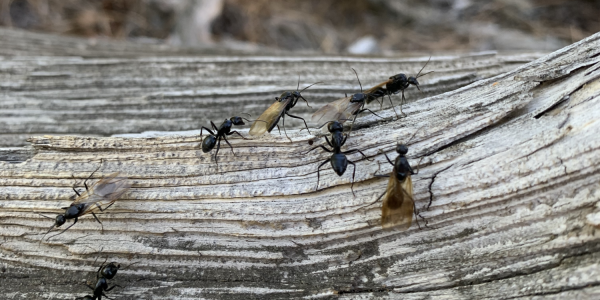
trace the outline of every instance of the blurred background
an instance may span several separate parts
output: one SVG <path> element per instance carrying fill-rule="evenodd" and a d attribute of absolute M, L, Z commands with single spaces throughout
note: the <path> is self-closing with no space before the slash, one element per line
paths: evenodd
<path fill-rule="evenodd" d="M 503 51 L 518 50 L 553 51 L 600 31 L 600 0 L 355 0 L 351 1 L 337 0 L 254 0 L 250 1 L 238 0 L 0 0 L 0 26 L 100 39 L 104 38 L 158 44 L 169 44 L 187 47 L 203 47 L 213 45 L 242 50 L 273 49 L 306 52 L 366 54 L 382 55 L 402 51 L 439 51 L 450 50 L 471 51 L 498 50 Z"/>

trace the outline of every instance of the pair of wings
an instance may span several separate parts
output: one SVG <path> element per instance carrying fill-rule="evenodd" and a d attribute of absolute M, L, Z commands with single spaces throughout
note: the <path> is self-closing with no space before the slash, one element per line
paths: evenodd
<path fill-rule="evenodd" d="M 101 208 L 103 209 L 112 204 L 126 192 L 128 191 L 131 186 L 126 177 L 118 177 L 119 173 L 115 172 L 103 178 L 95 183 L 79 196 L 75 200 L 71 205 L 85 204 L 82 215 L 90 213 Z"/>
<path fill-rule="evenodd" d="M 396 227 L 397 225 L 399 230 L 405 230 L 409 228 L 411 224 L 414 211 L 413 189 L 411 177 L 409 176 L 402 182 L 400 182 L 396 175 L 395 167 L 389 179 L 385 196 L 383 202 L 382 208 L 381 223 L 383 228 Z"/>
<path fill-rule="evenodd" d="M 275 126 L 278 122 L 284 110 L 292 99 L 291 97 L 290 97 L 282 101 L 277 100 L 266 110 L 262 113 L 259 117 L 252 125 L 248 133 L 253 136 L 259 136 L 263 134 L 268 131 L 270 132 Z"/>
<path fill-rule="evenodd" d="M 351 118 L 360 108 L 364 104 L 361 102 L 350 102 L 351 96 L 341 98 L 325 105 L 312 115 L 311 120 L 320 124 L 333 121 L 337 121 L 343 123 L 347 120 Z M 365 94 L 369 94 L 373 93 L 381 88 L 385 87 L 389 80 L 387 80 L 363 92 Z M 373 100 L 367 100 L 367 104 Z"/>

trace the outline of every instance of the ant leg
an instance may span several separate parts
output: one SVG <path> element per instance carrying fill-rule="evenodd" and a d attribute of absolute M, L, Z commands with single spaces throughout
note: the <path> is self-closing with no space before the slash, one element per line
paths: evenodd
<path fill-rule="evenodd" d="M 101 264 L 97 272 L 97 279 L 99 279 L 99 275 L 106 262 L 108 258 L 107 256 L 105 260 L 102 264 Z"/>
<path fill-rule="evenodd" d="M 309 108 L 313 108 L 308 104 L 308 101 L 304 98 L 301 96 L 299 97 L 304 100 Z"/>
<path fill-rule="evenodd" d="M 288 137 L 285 127 L 285 115 L 282 115 L 282 126 L 284 130 L 284 133 L 286 136 L 290 141 L 291 143 L 292 141 L 290 137 L 289 139 L 289 135 Z"/>
<path fill-rule="evenodd" d="M 69 229 L 77 223 L 78 219 L 79 218 L 75 218 L 73 224 L 72 224 L 63 230 L 59 233 L 52 236 L 47 239 L 47 240 L 51 239 L 51 238 L 61 234 L 68 230 Z"/>
<path fill-rule="evenodd" d="M 357 152 L 359 152 L 365 159 L 369 160 L 367 156 L 360 150 L 356 149 L 352 149 L 354 150 L 349 150 L 341 153 L 346 154 L 351 154 Z M 371 159 L 370 161 L 372 161 Z"/>
<path fill-rule="evenodd" d="M 417 175 L 419 173 L 419 169 L 420 165 L 421 162 L 424 157 L 421 157 L 417 166 L 417 172 L 414 172 L 411 167 L 411 170 L 410 168 L 411 174 L 412 175 Z"/>
<path fill-rule="evenodd" d="M 345 136 L 344 134 L 344 139 L 342 141 L 340 146 L 343 146 L 345 143 L 348 137 L 348 134 L 346 134 Z"/>
<path fill-rule="evenodd" d="M 400 118 L 397 113 L 395 109 L 395 106 L 394 106 L 389 93 L 387 93 L 391 106 L 393 109 L 396 115 L 397 119 L 399 119 Z M 383 103 L 383 98 L 382 101 Z"/>
<path fill-rule="evenodd" d="M 86 283 L 86 286 L 93 290 L 95 290 L 95 288 L 90 285 Z"/>
<path fill-rule="evenodd" d="M 413 213 L 415 216 L 415 220 L 417 224 L 419 229 L 421 230 L 420 224 L 419 224 L 418 220 L 419 214 L 417 213 L 416 206 L 413 200 Z"/>
<path fill-rule="evenodd" d="M 103 230 L 103 225 L 101 221 L 99 220 L 95 214 L 96 213 L 91 212 L 91 213 L 98 223 L 100 223 L 102 227 L 102 232 Z"/>
<path fill-rule="evenodd" d="M 325 137 L 326 141 L 329 146 L 333 148 L 334 148 L 334 147 L 327 137 L 326 135 Z M 342 144 L 343 146 L 343 143 Z"/>
<path fill-rule="evenodd" d="M 106 291 L 110 291 L 116 287 L 123 287 L 119 285 L 114 285 L 111 287 L 104 290 Z"/>
<path fill-rule="evenodd" d="M 374 177 L 377 177 L 382 178 L 383 177 L 387 178 L 391 176 L 392 175 L 386 174 L 376 174 L 380 169 L 380 163 L 381 162 L 377 161 L 378 165 L 378 170 L 374 173 L 373 174 Z"/>
<path fill-rule="evenodd" d="M 232 152 L 235 157 L 235 153 L 234 153 L 232 145 L 229 143 L 225 136 L 223 136 L 223 140 L 225 140 L 225 142 L 229 145 Z"/>
<path fill-rule="evenodd" d="M 84 181 L 84 185 L 86 189 L 87 192 L 89 189 L 87 185 L 87 180 L 88 180 L 94 175 L 96 171 L 98 171 L 101 166 L 101 164 L 97 169 L 92 172 L 92 174 L 90 174 L 90 176 Z"/>
<path fill-rule="evenodd" d="M 303 120 L 304 123 L 306 128 L 309 133 L 310 134 L 311 134 L 306 122 L 305 119 L 302 118 L 294 115 L 292 115 L 286 112 L 285 114 L 293 118 L 299 119 Z"/>
<path fill-rule="evenodd" d="M 384 118 L 380 116 L 371 110 L 366 108 L 364 109 L 359 110 L 356 114 L 357 116 L 360 113 L 367 111 L 371 113 L 380 118 Z"/>
<path fill-rule="evenodd" d="M 220 143 L 221 139 L 219 136 L 217 143 L 217 148 L 215 154 L 215 162 L 217 166 L 217 172 L 218 170 L 218 161 L 217 157 L 220 147 Z"/>
<path fill-rule="evenodd" d="M 322 145 L 318 146 L 317 146 L 311 149 L 304 154 L 307 154 L 312 151 L 319 148 L 319 147 L 323 149 L 324 151 L 332 153 L 333 151 L 326 148 L 325 146 Z"/>
<path fill-rule="evenodd" d="M 353 165 L 354 169 L 353 168 L 353 173 L 351 186 L 351 190 L 354 196 L 355 198 L 356 196 L 353 190 L 353 186 L 355 177 L 356 167 L 355 163 L 351 161 L 348 161 L 348 163 Z"/>
<path fill-rule="evenodd" d="M 275 125 L 278 129 L 279 134 L 281 134 L 280 130 L 280 126 L 279 128 L 278 124 Z"/>
<path fill-rule="evenodd" d="M 384 154 L 387 160 L 391 165 L 395 166 L 395 165 L 390 159 L 385 152 Z"/>
<path fill-rule="evenodd" d="M 242 139 L 248 140 L 248 138 L 243 137 L 239 132 L 235 131 L 231 131 L 230 133 L 226 134 L 228 136 L 234 134 L 234 133 L 239 135 Z"/>
<path fill-rule="evenodd" d="M 316 192 L 318 189 L 320 178 L 320 168 L 327 163 L 330 162 L 331 158 L 330 158 L 326 160 L 320 165 L 319 165 L 317 174 L 318 176 L 317 186 L 315 190 Z"/>
<path fill-rule="evenodd" d="M 352 124 L 348 133 L 345 138 L 346 139 L 348 138 L 353 129 L 353 126 L 357 118 L 359 112 L 357 112 L 358 113 L 355 113 L 353 121 L 352 119 Z M 362 107 L 364 107 L 364 102 L 363 105 Z"/>
<path fill-rule="evenodd" d="M 203 130 L 207 130 L 211 135 L 215 135 L 211 130 L 206 127 L 202 126 L 201 129 L 201 140 L 203 135 Z"/>
<path fill-rule="evenodd" d="M 110 207 L 114 204 L 114 201 L 112 202 L 104 208 L 101 208 L 97 203 L 97 205 L 100 210 L 100 211 L 104 212 L 104 210 L 108 209 Z"/>
<path fill-rule="evenodd" d="M 400 107 L 401 113 L 404 117 L 408 116 L 402 111 L 402 106 L 406 99 L 405 100 L 404 90 L 402 90 L 402 93 Z"/>
<path fill-rule="evenodd" d="M 218 133 L 219 129 L 214 123 L 213 121 L 210 121 L 211 125 L 216 132 Z"/>
<path fill-rule="evenodd" d="M 81 194 L 74 188 L 76 187 L 72 187 L 73 191 L 77 194 L 77 196 L 81 197 Z"/>

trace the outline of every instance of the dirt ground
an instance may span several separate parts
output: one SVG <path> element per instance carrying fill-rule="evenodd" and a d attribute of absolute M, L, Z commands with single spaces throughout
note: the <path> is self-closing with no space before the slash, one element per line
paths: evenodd
<path fill-rule="evenodd" d="M 0 0 L 0 25 L 32 30 L 90 37 L 104 36 L 112 38 L 158 43 L 169 43 L 193 46 L 217 43 L 239 47 L 258 45 L 266 47 L 300 51 L 317 51 L 327 53 L 384 53 L 398 51 L 466 50 L 470 51 L 493 50 L 554 50 L 600 31 L 600 0 L 494 0 L 490 1 L 470 0 L 357 0 L 353 1 L 333 0 L 308 0 L 304 1 L 286 0 L 273 1 L 269 0 L 91 0 Z"/>

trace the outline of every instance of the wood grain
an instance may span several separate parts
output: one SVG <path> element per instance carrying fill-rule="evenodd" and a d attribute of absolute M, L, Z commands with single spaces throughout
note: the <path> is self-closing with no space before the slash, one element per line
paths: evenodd
<path fill-rule="evenodd" d="M 459 87 L 449 83 L 447 92 L 437 93 L 445 78 L 470 78 L 480 70 L 489 70 L 490 59 L 476 56 L 432 59 L 435 76 L 423 80 L 425 98 L 409 95 L 413 100 L 403 108 L 408 117 L 392 121 L 390 108 L 380 112 L 389 119 L 363 116 L 344 149 L 361 149 L 374 162 L 353 154 L 349 158 L 357 163 L 355 198 L 350 191 L 351 173 L 339 177 L 328 167 L 323 171 L 316 191 L 316 167 L 328 156 L 318 151 L 307 154 L 310 139 L 320 146 L 325 141 L 298 129 L 288 131 L 293 142 L 275 133 L 250 140 L 230 139 L 236 156 L 226 146 L 219 154 L 219 171 L 210 155 L 201 152 L 197 133 L 143 137 L 92 137 L 143 128 L 138 121 L 120 127 L 107 120 L 109 130 L 80 130 L 70 123 L 61 133 L 77 133 L 85 136 L 37 136 L 29 139 L 31 156 L 23 162 L 0 162 L 0 235 L 1 293 L 9 299 L 28 298 L 61 299 L 80 297 L 89 291 L 82 283 L 93 279 L 97 257 L 134 265 L 122 270 L 112 282 L 125 286 L 108 294 L 119 299 L 261 299 L 318 298 L 369 299 L 596 298 L 600 293 L 600 248 L 598 228 L 600 224 L 600 138 L 600 33 L 510 71 L 512 64 L 497 63 L 502 73 Z M 260 92 L 240 84 L 243 75 L 226 81 L 217 76 L 186 98 L 204 94 L 202 112 L 224 113 L 207 98 L 250 99 L 232 109 L 268 106 L 258 99 L 281 88 L 281 75 L 289 77 L 292 88 L 295 70 L 308 82 L 352 76 L 339 66 L 350 62 L 369 83 L 396 68 L 391 62 L 387 72 L 377 72 L 372 59 L 298 59 L 283 57 L 273 63 L 264 58 L 242 61 L 249 82 L 262 81 Z M 71 201 L 71 185 L 82 182 L 102 161 L 94 180 L 117 171 L 130 178 L 134 187 L 106 213 L 100 215 L 104 230 L 91 217 L 83 218 L 70 231 L 37 245 L 51 222 L 36 213 L 56 214 Z M 417 131 L 409 146 L 409 162 L 420 171 L 413 178 L 416 207 L 421 217 L 405 232 L 380 227 L 381 201 L 374 201 L 385 189 L 387 181 L 373 176 L 386 151 L 393 159 L 396 142 L 406 142 Z M 49 67 L 80 75 L 51 80 L 52 91 L 27 87 L 27 92 L 7 92 L 9 101 L 18 94 L 40 99 L 82 93 L 86 88 L 66 90 L 67 85 L 80 83 L 95 66 L 55 60 Z M 191 108 L 175 98 L 185 93 L 162 90 L 140 81 L 115 88 L 119 80 L 113 78 L 113 88 L 106 90 L 107 96 L 123 99 L 119 105 L 107 105 L 111 111 L 126 111 L 121 105 L 136 107 L 134 99 L 154 89 L 183 111 Z M 309 93 L 316 103 L 324 103 L 340 86 L 324 86 Z M 193 86 L 194 79 L 174 73 L 161 80 Z M 67 101 L 58 99 L 54 105 L 31 119 L 63 111 Z M 127 74 L 127 61 L 114 60 L 114 75 Z M 99 112 L 95 103 L 83 120 L 90 126 L 101 122 L 89 116 Z M 160 118 L 140 110 L 130 114 L 157 123 Z M 407 70 L 417 69 L 428 57 L 406 61 Z M 227 70 L 232 56 L 212 65 Z M 269 73 L 273 74 L 272 89 L 266 88 Z M 159 61 L 160 68 L 179 63 Z M 381 172 L 390 172 L 391 166 L 382 163 Z M 231 97 L 213 93 L 232 90 Z M 12 128 L 26 126 L 22 118 Z M 136 95 L 126 99 L 126 90 Z M 475 75 L 473 80 L 489 76 Z"/>

